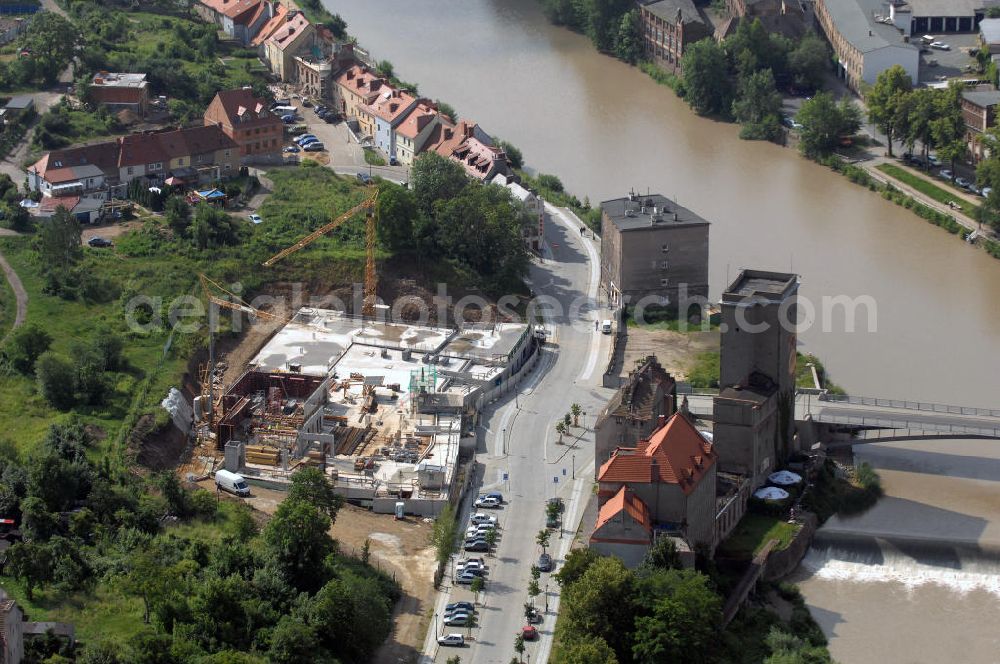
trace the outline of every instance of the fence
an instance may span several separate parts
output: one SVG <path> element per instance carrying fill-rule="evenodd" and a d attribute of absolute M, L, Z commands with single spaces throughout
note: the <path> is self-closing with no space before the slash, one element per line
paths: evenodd
<path fill-rule="evenodd" d="M 1000 438 L 1000 428 L 983 427 L 927 422 L 919 422 L 902 419 L 898 420 L 878 417 L 869 417 L 824 414 L 814 421 L 821 423 L 884 429 L 903 429 L 923 432 L 950 433 L 950 434 L 980 436 L 992 438 Z"/>
<path fill-rule="evenodd" d="M 843 395 L 821 394 L 820 400 L 837 402 L 876 407 L 902 409 L 928 412 L 1000 418 L 1000 409 L 987 409 L 941 404 L 913 401 L 888 399 L 873 397 Z"/>

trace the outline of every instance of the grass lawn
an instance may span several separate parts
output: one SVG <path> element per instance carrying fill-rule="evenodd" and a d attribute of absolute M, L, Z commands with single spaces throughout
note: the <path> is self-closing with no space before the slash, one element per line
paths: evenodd
<path fill-rule="evenodd" d="M 366 162 L 367 163 L 374 166 L 382 166 L 386 165 L 386 161 L 374 149 L 368 148 L 364 148 L 364 154 Z"/>
<path fill-rule="evenodd" d="M 0 270 L 0 340 L 2 340 L 10 330 L 15 318 L 16 312 L 16 302 L 13 291 L 4 274 Z"/>
<path fill-rule="evenodd" d="M 727 557 L 737 557 L 750 558 L 766 544 L 770 539 L 776 539 L 779 543 L 774 550 L 779 550 L 787 548 L 800 527 L 778 518 L 754 513 L 747 513 L 727 539 L 720 545 L 720 552 Z"/>
<path fill-rule="evenodd" d="M 644 316 L 645 322 L 641 324 L 631 316 L 627 319 L 627 326 L 632 328 L 639 327 L 644 329 L 669 331 L 682 333 L 691 332 L 713 331 L 719 329 L 720 316 L 717 314 L 709 317 L 707 326 L 704 322 L 697 324 L 678 319 L 675 314 L 659 314 L 655 312 L 646 312 Z"/>
<path fill-rule="evenodd" d="M 877 168 L 888 175 L 939 202 L 946 204 L 950 201 L 954 201 L 959 204 L 962 212 L 968 216 L 975 218 L 979 206 L 975 205 L 954 193 L 908 171 L 893 164 L 881 164 Z"/>
<path fill-rule="evenodd" d="M 707 351 L 698 354 L 693 363 L 688 370 L 689 381 L 692 387 L 705 389 L 710 388 L 718 388 L 719 384 L 721 368 L 720 364 L 721 356 L 719 351 Z"/>

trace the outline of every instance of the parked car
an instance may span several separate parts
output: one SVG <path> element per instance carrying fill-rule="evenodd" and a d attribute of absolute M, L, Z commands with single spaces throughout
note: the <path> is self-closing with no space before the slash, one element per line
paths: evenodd
<path fill-rule="evenodd" d="M 537 567 L 543 572 L 550 572 L 553 566 L 553 562 L 551 557 L 548 553 L 543 553 L 539 558 Z"/>
<path fill-rule="evenodd" d="M 949 44 L 938 41 L 934 41 L 929 45 L 931 48 L 946 51 L 952 50 Z"/>
<path fill-rule="evenodd" d="M 219 490 L 230 492 L 243 497 L 250 495 L 250 489 L 245 479 L 239 474 L 223 470 L 218 470 L 215 475 L 215 482 Z"/>
<path fill-rule="evenodd" d="M 253 213 L 248 216 L 249 221 L 255 224 L 258 224 L 262 223 L 262 218 L 259 214 Z"/>
<path fill-rule="evenodd" d="M 457 602 L 446 604 L 445 611 L 447 613 L 452 613 L 459 609 L 465 609 L 469 614 L 474 613 L 475 607 L 472 602 L 462 601 Z"/>
<path fill-rule="evenodd" d="M 471 616 L 472 612 L 461 610 L 457 610 L 452 612 L 446 612 L 443 617 L 445 619 L 455 618 L 459 618 L 463 617 L 467 618 Z"/>
<path fill-rule="evenodd" d="M 542 615 L 533 607 L 527 617 L 527 619 L 529 624 L 540 624 L 543 620 Z"/>
<path fill-rule="evenodd" d="M 947 169 L 943 169 L 938 172 L 939 177 L 944 179 L 951 180 L 953 176 L 952 170 Z"/>
<path fill-rule="evenodd" d="M 325 150 L 325 145 L 320 142 L 313 142 L 304 146 L 304 152 L 317 152 Z"/>
<path fill-rule="evenodd" d="M 476 570 L 485 570 L 485 565 L 477 560 L 466 560 L 464 561 L 459 561 L 456 565 L 456 569 L 459 570 L 469 571 Z"/>
<path fill-rule="evenodd" d="M 927 163 L 934 167 L 938 167 L 942 165 L 942 163 L 936 156 L 932 154 L 928 154 L 927 159 Z"/>
<path fill-rule="evenodd" d="M 468 552 L 485 552 L 489 551 L 489 547 L 488 543 L 484 540 L 478 540 L 471 542 L 466 542 L 464 546 L 464 550 Z"/>
<path fill-rule="evenodd" d="M 320 142 L 318 138 L 314 137 L 304 139 L 298 143 L 300 147 L 305 148 L 311 144 Z"/>
<path fill-rule="evenodd" d="M 971 182 L 965 178 L 960 176 L 955 178 L 955 183 L 960 187 L 964 188 L 968 188 L 971 186 Z"/>
<path fill-rule="evenodd" d="M 283 152 L 288 153 L 298 153 L 300 152 L 300 148 L 296 146 L 286 146 L 283 150 Z"/>
<path fill-rule="evenodd" d="M 113 243 L 111 241 L 99 236 L 95 236 L 88 240 L 88 246 L 96 248 L 104 248 L 113 246 Z"/>
<path fill-rule="evenodd" d="M 538 639 L 538 634 L 537 629 L 531 625 L 527 625 L 522 628 L 521 634 L 524 640 L 529 641 Z"/>
<path fill-rule="evenodd" d="M 442 635 L 437 638 L 438 644 L 444 646 L 460 647 L 464 646 L 464 639 L 463 635 L 456 633 L 452 633 L 450 634 Z"/>
<path fill-rule="evenodd" d="M 357 179 L 361 182 L 366 185 L 371 184 L 372 180 L 371 176 L 367 174 L 363 173 L 357 173 Z"/>
<path fill-rule="evenodd" d="M 296 116 L 291 114 L 286 114 L 281 116 L 281 121 L 287 124 L 290 124 L 296 121 Z"/>
<path fill-rule="evenodd" d="M 297 144 L 301 146 L 303 141 L 312 140 L 320 140 L 313 134 L 309 133 L 305 133 L 294 138 L 293 141 Z"/>
<path fill-rule="evenodd" d="M 980 195 L 984 197 L 988 197 L 992 191 L 992 188 L 987 186 L 988 187 L 983 187 L 980 191 Z"/>
<path fill-rule="evenodd" d="M 483 496 L 476 499 L 474 506 L 478 508 L 499 508 L 501 505 L 501 501 L 495 498 Z"/>
<path fill-rule="evenodd" d="M 399 165 L 397 158 L 393 155 L 389 157 L 389 165 L 391 166 L 395 166 Z"/>
<path fill-rule="evenodd" d="M 341 118 L 340 114 L 336 113 L 329 113 L 323 118 L 326 123 L 331 124 L 338 122 Z"/>
<path fill-rule="evenodd" d="M 312 107 L 313 105 L 311 101 L 307 99 L 303 99 L 302 102 L 302 106 L 308 108 L 308 107 Z"/>
<path fill-rule="evenodd" d="M 497 518 L 494 516 L 479 512 L 480 513 L 473 513 L 470 517 L 470 523 L 477 524 L 482 524 L 497 525 Z"/>
<path fill-rule="evenodd" d="M 445 619 L 443 624 L 446 626 L 455 626 L 459 627 L 464 626 L 468 624 L 470 620 L 470 616 L 467 614 L 458 614 Z"/>

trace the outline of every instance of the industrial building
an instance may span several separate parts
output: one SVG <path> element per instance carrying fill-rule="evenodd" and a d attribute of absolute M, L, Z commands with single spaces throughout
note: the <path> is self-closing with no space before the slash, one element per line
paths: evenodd
<path fill-rule="evenodd" d="M 221 397 L 214 434 L 217 448 L 225 451 L 225 469 L 243 474 L 250 481 L 278 487 L 285 485 L 291 473 L 309 464 L 324 469 L 342 496 L 381 513 L 392 513 L 401 501 L 407 514 L 436 515 L 456 487 L 456 470 L 461 445 L 474 446 L 474 439 L 465 435 L 473 427 L 483 406 L 511 390 L 537 358 L 535 341 L 527 324 L 477 323 L 453 329 L 367 320 L 328 310 L 303 308 L 265 344 L 243 375 Z"/>

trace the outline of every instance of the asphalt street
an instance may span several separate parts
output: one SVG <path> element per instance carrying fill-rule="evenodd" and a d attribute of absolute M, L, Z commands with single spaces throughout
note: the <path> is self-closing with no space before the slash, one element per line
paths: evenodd
<path fill-rule="evenodd" d="M 514 655 L 513 643 L 525 623 L 524 612 L 531 567 L 542 553 L 535 536 L 544 527 L 546 499 L 559 495 L 566 504 L 561 530 L 554 531 L 549 549 L 558 571 L 589 498 L 593 481 L 593 425 L 596 415 L 614 391 L 601 387 L 602 372 L 610 350 L 611 336 L 597 332 L 595 322 L 609 317 L 609 311 L 597 304 L 599 249 L 592 237 L 580 234 L 581 222 L 569 212 L 549 206 L 545 256 L 532 266 L 530 284 L 537 295 L 546 296 L 562 310 L 543 313 L 550 335 L 536 368 L 526 379 L 516 397 L 512 396 L 483 415 L 477 459 L 484 469 L 481 489 L 502 491 L 507 503 L 493 512 L 499 519 L 500 535 L 494 554 L 485 557 L 488 571 L 485 593 L 481 593 L 477 628 L 444 627 L 441 620 L 446 602 L 474 599 L 467 586 L 453 586 L 449 576 L 439 594 L 421 662 L 443 662 L 456 655 L 469 662 L 508 664 Z M 537 641 L 526 643 L 525 660 L 537 662 L 547 661 L 560 600 L 558 584 L 545 572 L 538 583 L 544 591 L 534 602 L 544 616 Z M 575 402 L 585 411 L 578 427 L 573 427 L 560 445 L 555 426 Z M 458 632 L 468 637 L 465 648 L 438 647 L 437 634 Z M 463 534 L 469 511 L 466 505 L 459 518 Z"/>

